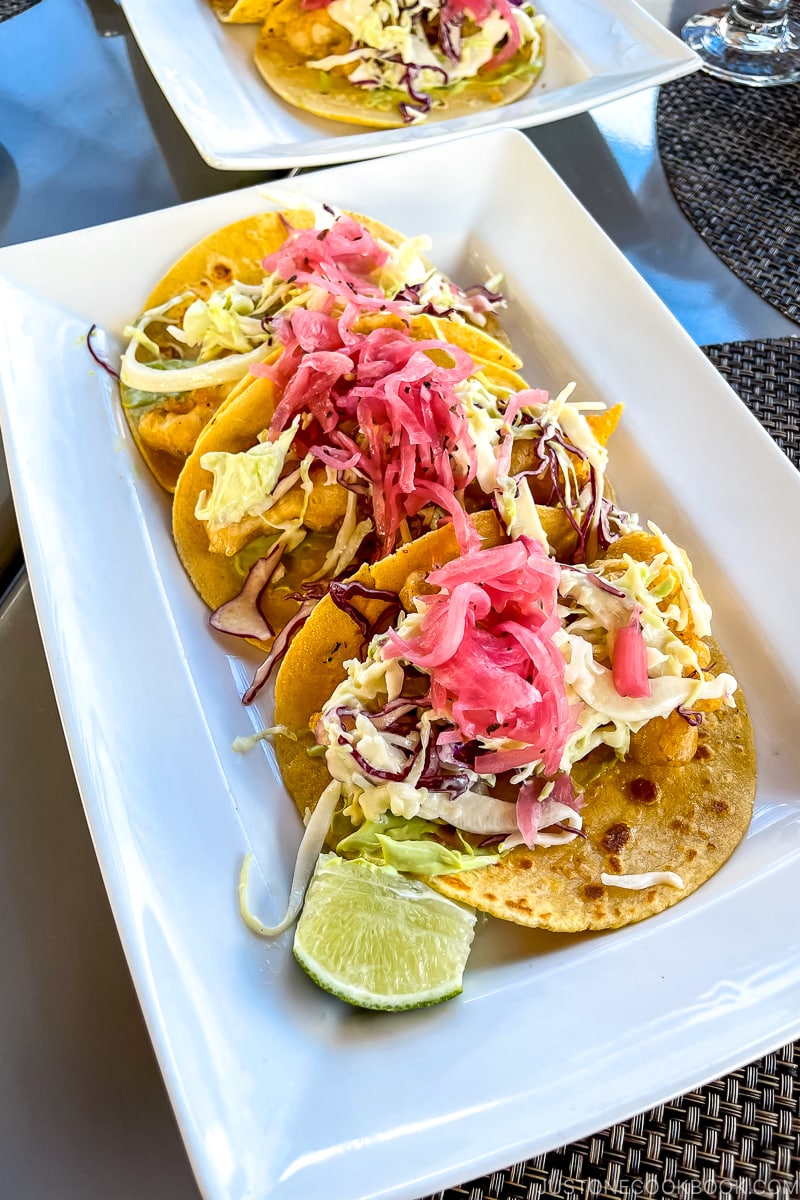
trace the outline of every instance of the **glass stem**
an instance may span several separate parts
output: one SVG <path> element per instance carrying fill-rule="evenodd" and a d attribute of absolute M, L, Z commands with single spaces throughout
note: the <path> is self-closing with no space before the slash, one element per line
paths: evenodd
<path fill-rule="evenodd" d="M 731 24 L 758 33 L 778 33 L 787 20 L 789 0 L 734 0 L 730 7 L 728 19 Z"/>

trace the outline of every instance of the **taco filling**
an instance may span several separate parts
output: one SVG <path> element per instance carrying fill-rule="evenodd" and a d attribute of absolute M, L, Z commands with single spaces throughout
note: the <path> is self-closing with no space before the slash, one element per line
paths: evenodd
<path fill-rule="evenodd" d="M 626 758 L 633 736 L 652 720 L 683 712 L 687 744 L 695 744 L 694 705 L 711 700 L 731 703 L 737 685 L 731 675 L 705 676 L 697 652 L 678 635 L 688 629 L 692 616 L 665 549 L 648 566 L 625 555 L 607 565 L 561 567 L 525 536 L 512 544 L 471 552 L 430 574 L 427 583 L 438 590 L 418 598 L 415 611 L 370 645 L 365 662 L 349 662 L 347 676 L 324 707 L 317 730 L 331 775 L 343 783 L 348 815 L 358 824 L 391 816 L 444 821 L 461 832 L 489 837 L 504 835 L 499 850 L 573 839 L 581 829 L 582 789 L 573 782 L 572 770 L 600 746 Z"/>

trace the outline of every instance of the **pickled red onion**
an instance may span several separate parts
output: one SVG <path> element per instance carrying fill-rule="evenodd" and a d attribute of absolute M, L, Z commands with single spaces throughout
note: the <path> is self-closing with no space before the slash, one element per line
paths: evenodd
<path fill-rule="evenodd" d="M 566 697 L 563 659 L 551 641 L 558 626 L 557 589 L 560 569 L 531 538 L 523 537 L 516 542 L 488 550 L 472 551 L 431 573 L 428 578 L 440 591 L 422 598 L 424 610 L 417 632 L 405 640 L 392 630 L 383 657 L 401 657 L 429 674 L 431 702 L 435 712 L 452 720 L 465 741 L 477 738 L 524 742 L 525 746 L 488 753 L 480 758 L 482 772 L 493 773 L 541 760 L 545 774 L 555 775 L 574 722 Z"/>
<path fill-rule="evenodd" d="M 612 677 L 615 688 L 620 695 L 633 698 L 643 698 L 651 696 L 651 687 L 648 675 L 647 652 L 640 621 L 641 607 L 637 604 L 634 608 L 628 625 L 617 632 L 614 642 L 612 657 Z"/>
<path fill-rule="evenodd" d="M 340 339 L 338 325 L 336 319 L 320 311 L 303 309 L 298 309 L 293 312 L 290 324 L 291 330 L 303 350 L 310 353 L 319 350 L 331 351 L 340 348 Z"/>
<path fill-rule="evenodd" d="M 503 65 L 511 59 L 520 47 L 522 39 L 519 25 L 514 15 L 513 7 L 508 0 L 493 0 L 493 6 L 505 20 L 509 30 L 508 38 L 505 45 L 492 57 L 486 65 L 486 70 L 491 71 Z"/>
<path fill-rule="evenodd" d="M 343 337 L 342 323 L 323 313 L 295 310 L 280 327 L 285 349 L 273 365 L 260 365 L 256 374 L 270 378 L 282 393 L 268 431 L 273 441 L 300 412 L 314 418 L 301 431 L 306 450 L 336 471 L 354 470 L 369 482 L 374 524 L 382 555 L 392 552 L 400 525 L 426 505 L 434 504 L 450 515 L 463 552 L 478 548 L 480 538 L 455 493 L 468 486 L 477 471 L 477 454 L 463 403 L 459 400 L 454 387 L 475 372 L 474 360 L 463 350 L 439 340 L 416 341 L 404 331 L 382 326 L 365 335 L 350 331 Z M 442 366 L 442 354 L 451 362 Z"/>
<path fill-rule="evenodd" d="M 353 285 L 360 290 L 370 291 L 374 295 L 384 295 L 376 284 L 372 283 L 366 278 L 387 261 L 388 254 L 367 231 L 352 218 L 341 214 L 328 230 L 307 229 L 293 231 L 278 250 L 263 260 L 263 270 L 268 273 L 277 272 L 282 279 L 309 283 L 312 275 L 317 274 L 323 278 L 316 281 L 325 287 L 325 281 Z"/>
<path fill-rule="evenodd" d="M 518 827 L 526 845 L 531 849 L 535 845 L 542 813 L 542 803 L 538 798 L 545 784 L 544 779 L 540 778 L 526 782 L 521 787 L 517 797 L 516 806 L 516 819 Z"/>
<path fill-rule="evenodd" d="M 510 398 L 504 412 L 504 426 L 510 428 L 512 421 L 521 409 L 531 406 L 545 406 L 549 399 L 549 394 L 546 390 L 538 389 L 527 389 L 517 393 Z"/>

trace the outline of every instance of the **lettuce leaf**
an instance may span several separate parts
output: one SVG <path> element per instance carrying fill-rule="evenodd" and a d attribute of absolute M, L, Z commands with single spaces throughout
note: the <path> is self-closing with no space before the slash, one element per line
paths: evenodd
<path fill-rule="evenodd" d="M 346 856 L 359 855 L 372 861 L 391 866 L 402 872 L 429 877 L 481 868 L 500 861 L 500 855 L 478 853 L 463 839 L 464 851 L 456 850 L 434 839 L 441 829 L 439 824 L 417 817 L 407 819 L 387 813 L 378 821 L 368 821 L 338 843 L 337 852 Z"/>

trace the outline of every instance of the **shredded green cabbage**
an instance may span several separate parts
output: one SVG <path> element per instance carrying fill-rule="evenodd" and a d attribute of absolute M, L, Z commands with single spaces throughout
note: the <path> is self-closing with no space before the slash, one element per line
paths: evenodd
<path fill-rule="evenodd" d="M 259 516 L 272 506 L 272 493 L 280 477 L 290 447 L 299 424 L 298 418 L 273 442 L 262 440 L 246 451 L 237 453 L 218 451 L 208 452 L 201 457 L 201 467 L 214 475 L 214 481 L 210 492 L 203 491 L 198 498 L 194 516 L 199 520 L 206 521 L 213 532 L 239 522 L 248 516 Z"/>
<path fill-rule="evenodd" d="M 465 850 L 459 851 L 433 840 L 441 831 L 441 825 L 418 817 L 407 819 L 386 813 L 377 820 L 365 822 L 338 844 L 337 851 L 345 856 L 358 855 L 393 867 L 399 871 L 429 877 L 478 869 L 499 861 L 499 855 L 479 853 L 464 839 L 460 839 Z"/>
<path fill-rule="evenodd" d="M 232 744 L 232 749 L 238 753 L 247 753 L 259 743 L 266 740 L 271 740 L 274 736 L 279 734 L 296 742 L 298 735 L 283 724 L 278 724 L 249 735 L 236 736 Z"/>
<path fill-rule="evenodd" d="M 249 874 L 253 857 L 250 852 L 245 857 L 240 875 L 238 890 L 240 914 L 245 923 L 251 931 L 262 937 L 278 936 L 293 924 L 302 908 L 306 892 L 324 843 L 341 791 L 341 784 L 333 780 L 323 792 L 308 822 L 298 850 L 287 906 L 283 917 L 276 925 L 266 926 L 252 911 L 248 900 Z"/>

